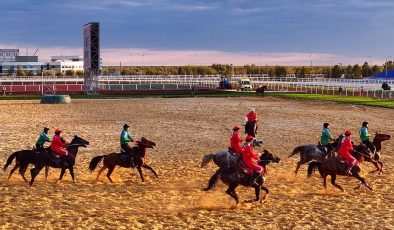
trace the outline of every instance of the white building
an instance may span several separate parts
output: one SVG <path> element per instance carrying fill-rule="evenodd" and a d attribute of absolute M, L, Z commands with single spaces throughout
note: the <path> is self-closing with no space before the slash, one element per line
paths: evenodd
<path fill-rule="evenodd" d="M 0 49 L 0 62 L 11 62 L 15 61 L 15 57 L 18 56 L 19 56 L 19 49 Z"/>
<path fill-rule="evenodd" d="M 49 62 L 49 65 L 51 69 L 53 69 L 58 70 L 64 74 L 68 70 L 74 71 L 74 72 L 78 71 L 82 71 L 83 73 L 84 68 L 84 64 L 82 56 L 52 56 L 51 58 L 51 62 Z"/>

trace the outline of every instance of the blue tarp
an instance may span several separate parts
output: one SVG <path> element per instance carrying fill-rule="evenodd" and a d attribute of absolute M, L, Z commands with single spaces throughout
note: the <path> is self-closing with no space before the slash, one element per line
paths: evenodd
<path fill-rule="evenodd" d="M 372 79 L 383 79 L 394 80 L 394 70 L 389 70 L 391 71 L 387 71 L 387 76 L 385 71 L 379 74 L 374 75 L 371 77 L 369 78 Z"/>

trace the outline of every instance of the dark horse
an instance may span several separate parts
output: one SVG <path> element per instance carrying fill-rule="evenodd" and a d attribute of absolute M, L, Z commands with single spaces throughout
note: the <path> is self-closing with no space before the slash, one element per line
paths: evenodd
<path fill-rule="evenodd" d="M 204 156 L 202 160 L 201 167 L 203 167 L 207 165 L 210 161 L 213 161 L 217 166 L 221 168 L 228 167 L 235 167 L 237 166 L 240 158 L 233 153 L 229 151 L 223 150 L 221 150 L 213 154 L 208 154 Z M 253 146 L 255 146 L 259 147 L 262 145 L 262 141 L 256 138 L 254 138 L 252 142 Z"/>
<path fill-rule="evenodd" d="M 209 181 L 208 187 L 203 190 L 207 191 L 212 189 L 220 178 L 224 183 L 228 185 L 228 188 L 226 192 L 229 195 L 235 200 L 238 205 L 239 199 L 236 193 L 235 189 L 240 185 L 248 187 L 253 187 L 255 190 L 255 194 L 256 196 L 255 201 L 260 201 L 260 192 L 262 188 L 266 193 L 263 198 L 264 200 L 269 191 L 267 187 L 263 186 L 264 180 L 264 176 L 259 176 L 256 180 L 257 184 L 254 183 L 254 174 L 246 174 L 243 169 L 241 169 L 238 165 L 234 167 L 227 167 L 219 169 L 211 178 Z M 260 157 L 258 164 L 265 168 L 271 162 L 279 163 L 280 159 L 268 151 L 264 150 Z"/>
<path fill-rule="evenodd" d="M 94 171 L 99 163 L 103 158 L 103 165 L 98 174 L 95 181 L 97 181 L 99 177 L 104 170 L 108 168 L 108 171 L 106 175 L 110 182 L 113 182 L 110 177 L 116 165 L 127 168 L 131 167 L 130 163 L 130 159 L 122 160 L 119 153 L 114 152 L 109 154 L 95 157 L 90 161 L 89 167 L 90 171 Z M 154 142 L 150 141 L 143 137 L 142 136 L 141 141 L 136 141 L 137 146 L 132 147 L 133 158 L 134 164 L 137 168 L 142 181 L 144 181 L 144 177 L 143 177 L 141 168 L 149 169 L 158 179 L 157 173 L 149 166 L 144 162 L 145 157 L 147 148 L 155 148 L 156 144 Z"/>
<path fill-rule="evenodd" d="M 74 168 L 76 158 L 78 151 L 79 147 L 87 147 L 89 144 L 89 142 L 80 137 L 75 135 L 71 142 L 66 148 L 69 154 L 67 156 L 59 158 L 54 157 L 49 151 L 37 154 L 36 151 L 32 153 L 36 155 L 31 159 L 35 159 L 31 162 L 35 167 L 30 170 L 31 174 L 30 187 L 34 183 L 34 179 L 39 173 L 43 167 L 48 166 L 54 168 L 61 168 L 61 172 L 58 181 L 62 179 L 67 168 L 71 175 L 73 182 L 75 182 L 74 171 L 73 166 Z"/>
<path fill-rule="evenodd" d="M 376 132 L 375 136 L 372 142 L 376 149 L 376 150 L 373 156 L 372 155 L 373 160 L 377 161 L 377 162 L 380 166 L 379 174 L 383 172 L 382 167 L 383 169 L 383 164 L 380 160 L 380 155 L 382 147 L 382 142 L 385 141 L 389 140 L 391 139 L 391 135 L 380 133 Z"/>
<path fill-rule="evenodd" d="M 265 90 L 267 90 L 267 86 L 265 84 L 264 86 L 258 87 L 256 90 L 256 97 L 264 96 Z"/>
<path fill-rule="evenodd" d="M 29 165 L 29 164 L 33 164 L 35 166 L 39 164 L 43 159 L 41 158 L 50 159 L 49 152 L 51 147 L 47 147 L 49 148 L 46 148 L 46 153 L 41 153 L 34 149 L 27 150 L 23 150 L 12 153 L 7 160 L 7 161 L 3 169 L 5 172 L 7 168 L 13 161 L 16 157 L 16 163 L 15 165 L 10 172 L 8 179 L 10 178 L 15 171 L 19 168 L 19 172 L 25 182 L 29 182 L 28 181 L 25 177 L 25 173 Z M 73 145 L 69 145 L 69 148 L 73 148 L 79 146 L 87 147 L 85 146 L 89 144 L 90 143 L 77 136 L 74 136 L 74 139 L 72 141 Z M 46 167 L 45 174 L 45 179 L 47 179 L 49 166 L 44 166 Z"/>
<path fill-rule="evenodd" d="M 340 144 L 343 137 L 341 134 L 333 143 L 329 143 L 329 144 L 325 146 L 327 151 L 323 151 L 321 145 L 310 144 L 306 145 L 297 146 L 289 156 L 290 158 L 298 153 L 300 153 L 300 160 L 297 164 L 295 172 L 295 174 L 297 174 L 300 168 L 300 166 L 313 160 L 320 161 L 322 161 L 327 158 L 330 154 L 339 149 Z"/>
<path fill-rule="evenodd" d="M 344 191 L 344 190 L 341 186 L 336 183 L 336 176 L 339 175 L 346 175 L 345 171 L 346 165 L 346 163 L 341 161 L 336 156 L 335 158 L 331 158 L 321 162 L 314 161 L 310 163 L 309 162 L 308 171 L 308 177 L 310 177 L 315 169 L 317 168 L 318 169 L 320 174 L 323 179 L 323 185 L 325 189 L 326 187 L 326 180 L 327 176 L 331 175 L 331 184 L 338 188 L 342 191 Z M 365 185 L 368 189 L 372 190 L 372 189 L 367 183 L 364 178 L 360 176 L 361 168 L 356 164 L 351 170 L 352 176 L 356 178 L 361 181 L 361 184 L 354 188 L 356 189 L 360 187 L 361 185 Z"/>
<path fill-rule="evenodd" d="M 251 122 L 247 121 L 245 125 L 245 133 L 248 135 L 255 137 L 257 132 L 258 126 L 256 121 Z"/>

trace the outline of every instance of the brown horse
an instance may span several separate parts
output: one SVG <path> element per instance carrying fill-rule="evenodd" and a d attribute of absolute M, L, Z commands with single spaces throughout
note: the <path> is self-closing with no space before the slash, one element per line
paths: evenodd
<path fill-rule="evenodd" d="M 267 90 L 267 86 L 265 85 L 257 88 L 256 89 L 256 97 L 262 97 L 260 96 L 264 97 L 265 90 Z"/>
<path fill-rule="evenodd" d="M 379 174 L 383 172 L 382 167 L 383 169 L 383 164 L 380 160 L 380 155 L 382 148 L 382 142 L 386 141 L 391 139 L 391 135 L 380 133 L 376 132 L 375 136 L 372 142 L 376 149 L 375 153 L 373 157 L 373 161 L 374 159 L 380 166 Z"/>
<path fill-rule="evenodd" d="M 108 168 L 108 171 L 106 175 L 110 182 L 114 182 L 110 177 L 113 171 L 117 165 L 121 167 L 129 168 L 131 167 L 130 163 L 130 159 L 124 160 L 120 159 L 120 153 L 113 152 L 109 154 L 95 157 L 92 159 L 89 165 L 89 168 L 91 172 L 95 170 L 99 162 L 103 159 L 103 165 L 98 174 L 96 180 L 97 181 L 99 177 L 104 170 Z M 145 157 L 147 148 L 155 148 L 156 144 L 154 142 L 150 141 L 143 137 L 142 137 L 140 141 L 136 141 L 137 146 L 133 147 L 132 150 L 134 164 L 137 168 L 142 181 L 144 181 L 144 177 L 143 177 L 141 168 L 149 169 L 158 179 L 157 173 L 149 166 L 144 162 Z"/>
<path fill-rule="evenodd" d="M 345 171 L 346 165 L 347 164 L 343 162 L 336 157 L 335 158 L 331 158 L 321 162 L 314 161 L 310 163 L 309 162 L 308 171 L 308 177 L 312 177 L 311 176 L 313 172 L 316 168 L 318 169 L 320 174 L 323 179 L 323 185 L 325 189 L 327 187 L 326 182 L 327 176 L 331 176 L 331 184 L 338 188 L 342 191 L 344 191 L 344 190 L 341 186 L 336 183 L 336 176 L 339 175 L 346 175 Z M 361 184 L 354 188 L 357 189 L 362 185 L 364 184 L 368 189 L 372 190 L 372 189 L 367 183 L 364 178 L 360 176 L 361 168 L 356 164 L 351 170 L 352 176 L 356 178 L 361 181 Z"/>

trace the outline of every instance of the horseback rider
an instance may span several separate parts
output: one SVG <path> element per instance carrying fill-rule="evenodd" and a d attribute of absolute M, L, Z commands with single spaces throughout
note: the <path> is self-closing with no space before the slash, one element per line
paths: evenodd
<path fill-rule="evenodd" d="M 376 149 L 372 142 L 369 139 L 370 136 L 368 130 L 368 122 L 364 121 L 360 129 L 360 138 L 363 144 L 365 144 L 371 152 L 373 154 L 375 153 L 375 149 Z"/>
<path fill-rule="evenodd" d="M 120 141 L 121 149 L 127 154 L 130 159 L 130 165 L 132 168 L 136 166 L 134 164 L 133 157 L 132 149 L 129 145 L 128 142 L 133 142 L 132 134 L 129 133 L 128 128 L 131 127 L 127 124 L 124 124 L 123 129 L 120 136 Z"/>
<path fill-rule="evenodd" d="M 254 138 L 252 136 L 248 135 L 245 140 L 246 142 L 242 150 L 242 155 L 243 161 L 247 167 L 253 169 L 256 175 L 255 177 L 254 175 L 254 184 L 257 185 L 256 179 L 265 172 L 265 169 L 261 166 L 255 163 L 253 160 L 258 160 L 260 156 L 260 154 L 254 152 L 251 145 Z"/>
<path fill-rule="evenodd" d="M 248 127 L 252 126 L 254 129 L 254 133 L 257 133 L 257 128 L 258 128 L 257 124 L 258 120 L 257 118 L 257 114 L 255 110 L 255 108 L 251 108 L 249 112 L 246 117 L 247 122 L 245 126 L 245 128 Z M 247 133 L 247 130 L 244 131 Z"/>
<path fill-rule="evenodd" d="M 44 127 L 43 132 L 41 132 L 37 141 L 35 145 L 37 151 L 41 152 L 45 151 L 45 150 L 44 146 L 45 142 L 51 142 L 51 140 L 48 136 L 49 127 L 48 129 L 48 127 Z"/>
<path fill-rule="evenodd" d="M 350 151 L 353 151 L 353 147 L 351 137 L 351 132 L 348 130 L 344 132 L 345 137 L 342 143 L 338 152 L 339 156 L 347 162 L 345 170 L 345 174 L 352 176 L 351 170 L 356 163 L 357 162 L 355 158 L 351 155 Z"/>
<path fill-rule="evenodd" d="M 233 151 L 236 155 L 241 156 L 242 154 L 242 149 L 240 145 L 241 142 L 242 144 L 242 138 L 241 140 L 238 130 L 241 129 L 237 126 L 234 126 L 233 130 L 233 134 L 232 132 L 230 142 L 230 147 L 231 151 Z"/>
<path fill-rule="evenodd" d="M 322 134 L 321 132 L 321 137 L 320 141 L 322 150 L 327 154 L 327 146 L 330 142 L 331 140 L 335 140 L 334 139 L 331 134 L 330 131 L 329 127 L 329 123 L 324 123 L 323 125 Z"/>
<path fill-rule="evenodd" d="M 60 135 L 62 131 L 59 127 L 58 129 L 55 130 L 55 134 L 52 139 L 52 142 L 50 147 L 51 151 L 52 152 L 61 157 L 66 156 L 68 155 L 68 151 L 65 148 L 68 144 Z"/>

